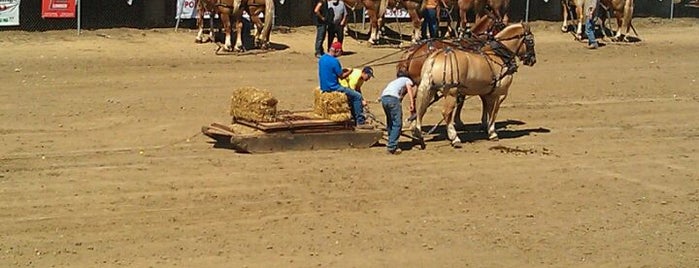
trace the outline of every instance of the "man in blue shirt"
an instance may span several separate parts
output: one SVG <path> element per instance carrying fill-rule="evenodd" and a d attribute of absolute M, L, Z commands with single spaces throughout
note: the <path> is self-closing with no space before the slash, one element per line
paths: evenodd
<path fill-rule="evenodd" d="M 358 128 L 363 129 L 373 129 L 373 126 L 366 124 L 363 112 L 363 107 L 365 103 L 361 94 L 356 91 L 346 87 L 343 87 L 339 84 L 338 79 L 343 79 L 350 75 L 351 69 L 343 70 L 339 61 L 336 57 L 342 55 L 342 44 L 338 42 L 333 42 L 327 53 L 320 57 L 318 63 L 320 87 L 322 92 L 341 92 L 346 94 L 349 100 L 353 117 Z"/>

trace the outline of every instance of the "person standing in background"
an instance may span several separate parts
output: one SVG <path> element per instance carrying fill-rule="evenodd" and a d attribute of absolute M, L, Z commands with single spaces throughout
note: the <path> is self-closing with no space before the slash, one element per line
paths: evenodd
<path fill-rule="evenodd" d="M 344 37 L 344 28 L 346 24 L 347 20 L 347 11 L 344 2 L 341 0 L 328 0 L 329 13 L 333 13 L 333 20 L 329 22 L 327 31 L 328 37 L 328 47 L 334 42 L 336 37 L 338 42 L 343 43 Z"/>
<path fill-rule="evenodd" d="M 315 41 L 315 57 L 318 58 L 325 54 L 323 43 L 326 37 L 327 30 L 328 24 L 328 4 L 326 0 L 316 0 L 316 4 L 313 11 L 314 13 L 313 19 L 317 29 Z"/>
<path fill-rule="evenodd" d="M 596 14 L 597 8 L 599 4 L 599 0 L 587 0 L 584 2 L 585 22 L 585 29 L 588 42 L 587 49 L 597 49 L 599 46 L 595 36 L 595 26 Z"/>

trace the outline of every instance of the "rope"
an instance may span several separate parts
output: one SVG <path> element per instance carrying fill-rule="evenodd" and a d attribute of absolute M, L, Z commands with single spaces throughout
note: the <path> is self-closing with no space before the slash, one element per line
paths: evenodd
<path fill-rule="evenodd" d="M 365 66 L 375 62 L 389 57 L 399 53 L 404 52 L 405 49 L 406 51 L 406 48 L 402 48 L 395 52 L 390 53 L 384 56 L 382 56 L 364 63 L 357 66 L 352 67 L 355 68 L 357 68 Z M 380 66 L 395 63 L 399 62 L 402 60 L 397 60 L 399 61 L 385 63 L 379 64 L 375 64 L 372 66 Z"/>

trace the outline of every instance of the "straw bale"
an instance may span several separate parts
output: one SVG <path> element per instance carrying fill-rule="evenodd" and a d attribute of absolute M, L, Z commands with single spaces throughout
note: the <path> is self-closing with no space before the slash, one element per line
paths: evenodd
<path fill-rule="evenodd" d="M 278 102 L 269 91 L 252 87 L 243 87 L 234 91 L 231 97 L 231 108 L 230 113 L 234 120 L 239 119 L 255 122 L 274 122 L 276 118 L 277 110 L 276 106 Z"/>
<path fill-rule="evenodd" d="M 346 94 L 339 92 L 321 92 L 319 88 L 315 88 L 314 91 L 314 113 L 321 117 L 332 121 L 341 122 L 350 120 L 352 118 L 349 103 Z"/>

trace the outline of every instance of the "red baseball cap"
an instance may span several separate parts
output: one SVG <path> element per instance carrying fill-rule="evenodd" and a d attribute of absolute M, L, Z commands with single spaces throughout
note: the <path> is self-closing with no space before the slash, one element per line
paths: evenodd
<path fill-rule="evenodd" d="M 342 43 L 336 41 L 332 43 L 331 48 L 335 50 L 336 51 L 342 51 Z"/>

